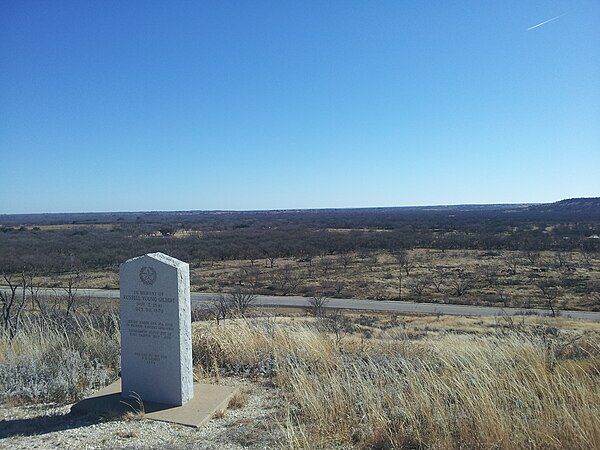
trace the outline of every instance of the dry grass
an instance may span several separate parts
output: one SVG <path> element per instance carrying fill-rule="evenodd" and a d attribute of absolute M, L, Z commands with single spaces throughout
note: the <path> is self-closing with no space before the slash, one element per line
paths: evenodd
<path fill-rule="evenodd" d="M 281 445 L 291 448 L 329 448 L 337 446 L 363 448 L 598 448 L 600 444 L 600 342 L 597 331 L 591 329 L 560 332 L 560 321 L 545 323 L 525 323 L 520 327 L 497 327 L 492 322 L 479 325 L 484 332 L 461 334 L 439 331 L 417 340 L 406 339 L 415 328 L 407 324 L 392 326 L 382 320 L 371 327 L 378 338 L 365 339 L 361 333 L 353 333 L 340 342 L 316 321 L 284 320 L 233 321 L 217 326 L 203 324 L 196 329 L 194 347 L 197 361 L 209 368 L 219 367 L 255 376 L 266 372 L 260 369 L 269 366 L 271 371 L 266 373 L 284 391 L 285 407 L 279 422 L 288 440 Z"/>
<path fill-rule="evenodd" d="M 80 272 L 80 281 L 77 287 L 82 288 L 119 289 L 119 281 L 118 270 L 88 270 Z M 57 295 L 64 295 L 64 290 L 60 287 L 68 285 L 68 280 L 73 274 L 65 273 L 67 274 L 60 274 L 38 275 L 35 279 L 37 285 L 56 289 Z"/>
<path fill-rule="evenodd" d="M 354 313 L 317 319 L 301 317 L 256 318 L 194 323 L 193 350 L 195 370 L 204 377 L 238 375 L 277 387 L 273 403 L 279 408 L 278 423 L 283 448 L 495 448 L 600 448 L 600 324 L 540 317 L 498 318 L 429 317 Z M 118 319 L 114 318 L 83 317 L 41 321 L 30 317 L 14 340 L 0 334 L 0 400 L 4 403 L 47 401 L 69 402 L 88 390 L 111 381 L 118 364 Z M 232 407 L 244 408 L 249 395 L 232 398 Z M 143 413 L 129 418 L 141 418 Z"/>
<path fill-rule="evenodd" d="M 247 388 L 240 388 L 236 393 L 230 400 L 228 404 L 228 409 L 239 409 L 247 405 L 249 400 L 249 393 Z"/>
<path fill-rule="evenodd" d="M 304 426 L 309 431 L 290 443 L 300 447 L 327 446 L 334 442 L 356 442 L 360 447 L 507 448 L 537 447 L 552 448 L 591 448 L 600 445 L 598 381 L 598 364 L 591 371 L 578 370 L 569 365 L 551 368 L 542 343 L 532 339 L 475 340 L 461 336 L 448 336 L 435 344 L 415 349 L 408 347 L 382 358 L 375 354 L 350 356 L 331 363 L 326 370 L 315 372 L 305 365 L 292 363 L 287 366 L 285 385 L 289 387 L 290 422 Z"/>
<path fill-rule="evenodd" d="M 51 402 L 67 403 L 78 399 L 89 390 L 104 386 L 115 379 L 119 364 L 119 351 L 120 347 L 118 317 L 112 313 L 102 316 L 83 315 L 67 318 L 62 315 L 42 318 L 38 315 L 33 314 L 25 316 L 16 336 L 11 340 L 7 332 L 0 330 L 0 402 L 17 404 L 27 402 Z"/>
<path fill-rule="evenodd" d="M 225 409 L 220 409 L 222 410 L 218 410 L 212 414 L 212 419 L 221 419 L 225 417 Z"/>

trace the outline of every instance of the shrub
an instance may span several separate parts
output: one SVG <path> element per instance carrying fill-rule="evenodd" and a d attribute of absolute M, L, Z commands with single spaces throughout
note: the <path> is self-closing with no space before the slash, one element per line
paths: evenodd
<path fill-rule="evenodd" d="M 67 403 L 77 400 L 91 390 L 104 386 L 115 379 L 118 371 L 120 350 L 118 320 L 115 314 L 106 316 L 79 316 L 67 318 L 63 316 L 51 317 L 30 316 L 25 318 L 18 334 L 11 341 L 7 333 L 0 333 L 0 401 L 13 403 L 30 402 L 48 402 Z"/>

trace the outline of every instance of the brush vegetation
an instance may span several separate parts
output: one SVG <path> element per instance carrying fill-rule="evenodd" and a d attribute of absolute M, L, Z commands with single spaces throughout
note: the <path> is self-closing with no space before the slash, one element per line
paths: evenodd
<path fill-rule="evenodd" d="M 216 368 L 269 377 L 283 392 L 280 425 L 286 437 L 285 448 L 327 448 L 352 446 L 363 448 L 600 448 L 600 348 L 597 331 L 584 334 L 579 331 L 564 332 L 538 318 L 535 323 L 494 322 L 486 331 L 475 333 L 433 332 L 430 328 L 423 334 L 416 334 L 405 324 L 384 323 L 368 327 L 349 321 L 342 337 L 331 330 L 334 319 L 309 321 L 239 320 L 217 325 L 203 325 L 196 329 L 194 344 L 196 362 L 209 372 Z"/>
<path fill-rule="evenodd" d="M 336 313 L 317 317 L 253 317 L 193 323 L 193 356 L 195 371 L 201 379 L 226 381 L 228 376 L 243 376 L 250 382 L 271 385 L 278 418 L 271 429 L 283 448 L 440 448 L 510 449 L 515 448 L 600 448 L 600 325 L 559 318 L 535 317 L 476 318 L 433 316 L 424 317 L 381 314 Z M 17 334 L 12 339 L 6 331 L 0 333 L 0 402 L 5 405 L 38 402 L 69 403 L 116 379 L 119 363 L 119 323 L 115 315 L 105 311 L 102 315 L 84 314 L 50 317 L 26 314 Z M 238 398 L 231 407 L 244 408 L 248 399 Z"/>
<path fill-rule="evenodd" d="M 104 386 L 115 379 L 120 365 L 120 343 L 118 315 L 109 313 L 101 316 L 84 313 L 68 316 L 57 314 L 43 316 L 36 314 L 27 314 L 21 317 L 18 331 L 13 337 L 6 328 L 0 331 L 0 403 L 15 404 L 42 402 L 66 403 L 76 401 L 90 391 Z"/>
<path fill-rule="evenodd" d="M 600 199 L 571 199 L 551 205 L 513 205 L 235 212 L 109 213 L 30 215 L 0 215 L 0 276 L 30 278 L 26 288 L 51 287 L 61 291 L 67 287 L 118 288 L 118 266 L 127 259 L 150 252 L 161 251 L 190 264 L 192 290 L 221 293 L 242 285 L 260 294 L 311 296 L 320 291 L 330 297 L 391 299 L 521 307 L 544 307 L 554 311 L 562 309 L 600 310 Z M 6 278 L 1 284 L 11 284 Z"/>

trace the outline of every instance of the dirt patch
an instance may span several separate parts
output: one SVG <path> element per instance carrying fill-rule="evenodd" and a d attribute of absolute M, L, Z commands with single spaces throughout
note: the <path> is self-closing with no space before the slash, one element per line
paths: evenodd
<path fill-rule="evenodd" d="M 198 429 L 139 418 L 120 419 L 102 418 L 70 414 L 70 405 L 61 406 L 50 404 L 45 404 L 13 407 L 5 405 L 0 409 L 0 448 L 23 449 L 39 448 L 94 449 L 146 449 L 150 448 L 239 449 L 259 449 L 276 447 L 280 437 L 276 422 L 276 400 L 279 394 L 277 390 L 261 384 L 233 378 L 227 378 L 225 383 L 244 386 L 245 403 L 236 405 L 236 409 L 228 409 L 222 417 L 214 418 L 202 428 Z"/>

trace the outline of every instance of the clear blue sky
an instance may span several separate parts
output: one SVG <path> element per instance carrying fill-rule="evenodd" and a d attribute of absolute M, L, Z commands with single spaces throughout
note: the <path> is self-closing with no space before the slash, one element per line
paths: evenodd
<path fill-rule="evenodd" d="M 548 202 L 570 197 L 600 196 L 600 1 L 251 1 L 46 1 L 2 0 L 0 6 L 0 213 L 217 209 L 257 209 L 489 203 Z M 528 31 L 531 26 L 561 15 L 558 19 Z"/>

